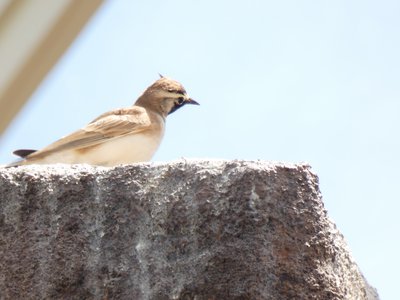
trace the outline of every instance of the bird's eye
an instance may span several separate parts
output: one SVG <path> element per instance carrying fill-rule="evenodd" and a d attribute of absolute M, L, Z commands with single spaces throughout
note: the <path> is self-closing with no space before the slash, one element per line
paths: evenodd
<path fill-rule="evenodd" d="M 183 104 L 185 100 L 184 97 L 179 97 L 177 100 L 177 104 L 180 105 L 182 105 Z"/>

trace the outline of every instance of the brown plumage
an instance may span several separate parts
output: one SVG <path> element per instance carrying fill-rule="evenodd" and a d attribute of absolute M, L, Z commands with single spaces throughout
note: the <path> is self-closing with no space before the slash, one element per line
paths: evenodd
<path fill-rule="evenodd" d="M 69 163 L 86 163 L 95 165 L 110 166 L 150 160 L 160 144 L 163 134 L 167 115 L 175 111 L 186 104 L 199 104 L 188 96 L 181 83 L 168 78 L 162 77 L 145 90 L 132 107 L 119 109 L 104 113 L 83 128 L 64 137 L 39 151 L 31 150 L 17 150 L 13 153 L 20 156 L 24 159 L 8 166 L 16 166 L 30 164 Z"/>

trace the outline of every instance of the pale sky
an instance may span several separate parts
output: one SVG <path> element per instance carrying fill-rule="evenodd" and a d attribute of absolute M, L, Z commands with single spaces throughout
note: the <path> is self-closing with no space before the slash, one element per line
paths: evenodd
<path fill-rule="evenodd" d="M 199 101 L 202 106 L 188 106 L 169 116 L 164 140 L 153 161 L 168 161 L 180 158 L 258 159 L 285 162 L 308 162 L 318 174 L 328 214 L 345 236 L 355 260 L 371 285 L 377 288 L 382 299 L 398 299 L 400 236 L 399 156 L 400 150 L 400 1 L 298 1 L 231 1 L 158 0 L 142 1 L 115 0 L 107 2 L 98 12 L 34 95 L 0 141 L 0 164 L 13 161 L 12 150 L 22 148 L 40 148 L 81 127 L 103 112 L 114 108 L 130 106 L 144 89 L 162 74 L 180 81 L 193 99 Z"/>

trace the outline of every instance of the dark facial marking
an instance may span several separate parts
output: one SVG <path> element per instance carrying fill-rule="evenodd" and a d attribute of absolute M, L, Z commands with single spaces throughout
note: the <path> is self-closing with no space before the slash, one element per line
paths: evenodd
<path fill-rule="evenodd" d="M 170 114 L 174 112 L 186 104 L 183 97 L 179 97 L 181 98 L 178 98 L 178 102 L 175 102 L 174 105 L 169 113 Z M 182 102 L 181 100 L 182 98 Z"/>
<path fill-rule="evenodd" d="M 185 100 L 184 97 L 179 97 L 176 103 L 179 105 L 182 105 L 183 104 Z"/>
<path fill-rule="evenodd" d="M 185 93 L 185 91 L 183 90 L 174 89 L 170 88 L 169 90 L 168 88 L 168 92 L 172 93 L 181 94 L 179 95 L 184 95 Z"/>

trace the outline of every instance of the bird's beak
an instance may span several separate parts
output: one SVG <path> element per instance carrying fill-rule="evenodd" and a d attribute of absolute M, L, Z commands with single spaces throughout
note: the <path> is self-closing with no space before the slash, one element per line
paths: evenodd
<path fill-rule="evenodd" d="M 185 104 L 186 104 L 201 105 L 199 103 L 194 100 L 190 98 L 188 98 L 185 102 Z"/>

